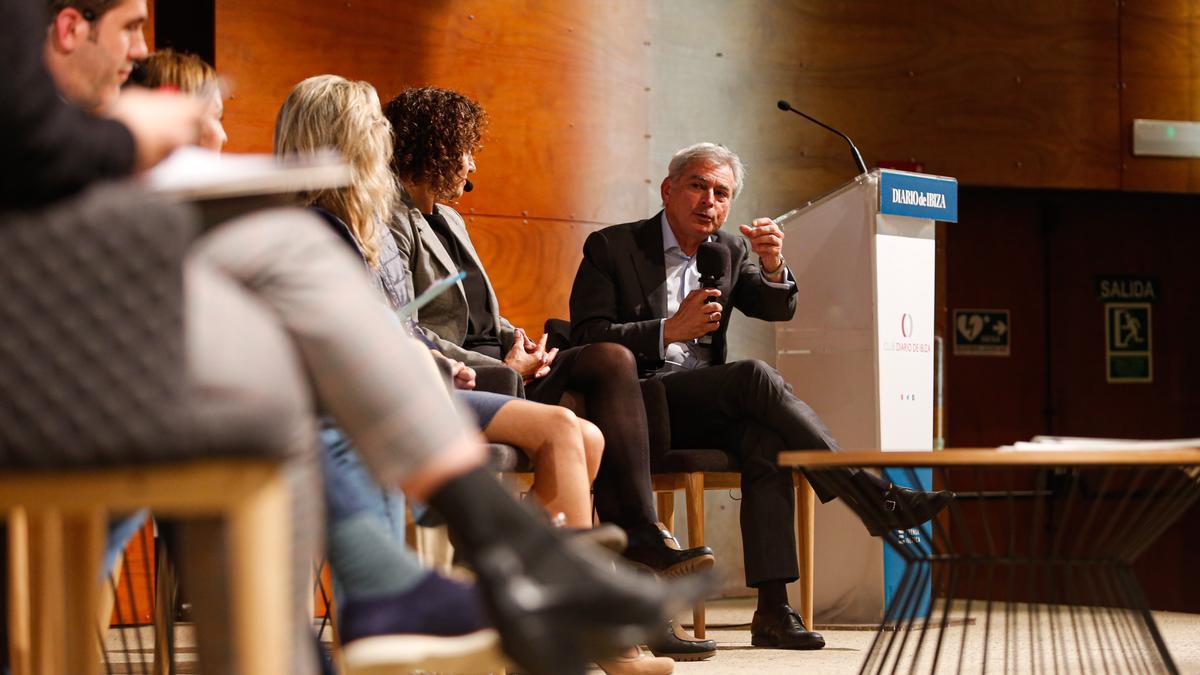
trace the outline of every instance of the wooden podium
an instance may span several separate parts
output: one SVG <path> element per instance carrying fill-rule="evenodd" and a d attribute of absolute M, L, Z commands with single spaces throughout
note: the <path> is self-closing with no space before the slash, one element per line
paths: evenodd
<path fill-rule="evenodd" d="M 795 318 L 776 327 L 777 367 L 801 399 L 809 403 L 828 425 L 842 449 L 933 450 L 933 404 L 935 220 L 957 221 L 957 183 L 953 179 L 891 170 L 874 170 L 777 219 L 786 232 L 784 254 L 800 288 Z M 878 623 L 903 570 L 902 559 L 884 548 L 880 539 L 870 537 L 857 518 L 837 500 L 817 507 L 814 612 L 819 623 Z M 928 535 L 914 529 L 909 535 L 916 538 Z"/>

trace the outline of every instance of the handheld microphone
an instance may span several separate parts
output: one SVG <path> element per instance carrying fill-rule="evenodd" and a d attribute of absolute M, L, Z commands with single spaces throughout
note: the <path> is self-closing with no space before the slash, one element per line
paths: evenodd
<path fill-rule="evenodd" d="M 468 193 L 472 191 L 474 187 L 472 182 L 468 179 L 466 179 L 464 184 L 463 191 L 464 193 Z"/>
<path fill-rule="evenodd" d="M 780 110 L 793 112 L 818 125 L 834 133 L 844 139 L 849 145 L 853 155 L 857 167 L 861 174 L 867 173 L 867 169 L 865 164 L 859 151 L 851 139 L 844 133 L 794 108 L 785 100 L 778 100 L 777 105 Z"/>
<path fill-rule="evenodd" d="M 722 281 L 729 275 L 731 266 L 730 253 L 728 248 L 716 242 L 706 241 L 700 244 L 696 256 L 697 269 L 700 274 L 700 284 L 702 288 L 717 288 Z"/>
<path fill-rule="evenodd" d="M 700 288 L 717 288 L 730 275 L 731 263 L 729 249 L 716 242 L 706 241 L 701 243 L 696 254 L 696 264 L 697 270 L 700 274 Z M 698 339 L 699 344 L 709 345 L 712 343 L 712 334 L 707 334 Z M 715 302 L 711 296 L 706 302 Z"/>

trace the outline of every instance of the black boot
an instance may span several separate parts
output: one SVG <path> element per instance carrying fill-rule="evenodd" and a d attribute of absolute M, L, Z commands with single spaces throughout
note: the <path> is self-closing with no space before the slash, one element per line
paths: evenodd
<path fill-rule="evenodd" d="M 884 480 L 866 471 L 859 471 L 847 481 L 853 488 L 838 495 L 856 512 L 872 536 L 882 536 L 891 531 L 916 527 L 930 520 L 953 501 L 955 494 L 950 491 L 925 491 L 906 488 Z"/>
<path fill-rule="evenodd" d="M 531 675 L 584 674 L 590 660 L 612 656 L 661 632 L 669 617 L 702 597 L 712 584 L 711 579 L 694 577 L 671 584 L 660 583 L 614 568 L 611 555 L 594 546 L 562 534 L 545 525 L 507 493 L 492 474 L 479 468 L 447 482 L 430 501 L 445 517 L 479 579 L 488 608 L 501 636 L 506 653 Z"/>
<path fill-rule="evenodd" d="M 636 565 L 667 577 L 677 577 L 709 569 L 713 566 L 715 558 L 711 549 L 705 546 L 683 549 L 671 533 L 659 524 L 648 524 L 642 527 L 634 527 L 627 530 L 628 545 L 624 553 L 625 558 Z"/>

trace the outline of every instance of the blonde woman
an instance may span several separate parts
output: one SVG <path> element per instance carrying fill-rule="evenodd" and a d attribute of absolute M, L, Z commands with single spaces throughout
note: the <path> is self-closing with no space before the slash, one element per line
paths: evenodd
<path fill-rule="evenodd" d="M 349 187 L 304 195 L 307 202 L 320 210 L 365 260 L 378 287 L 394 309 L 408 302 L 395 244 L 383 223 L 397 194 L 388 163 L 391 153 L 391 132 L 374 89 L 369 83 L 350 81 L 334 75 L 312 77 L 296 85 L 282 106 L 276 125 L 275 151 L 282 155 L 313 152 L 328 147 L 339 151 L 354 170 L 354 181 Z M 604 439 L 596 427 L 564 408 L 491 393 L 471 391 L 474 371 L 458 362 L 450 362 L 462 400 L 473 410 L 488 440 L 523 447 L 534 464 L 533 492 L 551 514 L 563 513 L 566 526 L 583 529 L 592 527 L 590 488 L 600 462 Z"/>
<path fill-rule="evenodd" d="M 203 118 L 197 145 L 219 153 L 228 139 L 222 123 L 224 104 L 221 83 L 214 68 L 195 54 L 177 52 L 168 48 L 155 52 L 137 66 L 131 77 L 131 83 L 154 89 L 165 87 L 196 96 L 206 102 L 205 114 Z"/>

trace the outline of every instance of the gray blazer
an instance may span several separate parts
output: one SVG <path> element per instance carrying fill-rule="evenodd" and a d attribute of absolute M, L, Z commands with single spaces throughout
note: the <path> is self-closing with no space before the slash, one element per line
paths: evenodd
<path fill-rule="evenodd" d="M 401 187 L 400 198 L 394 208 L 389 226 L 399 250 L 401 260 L 407 269 L 406 285 L 411 297 L 415 297 L 436 281 L 459 271 L 443 245 Z M 471 366 L 496 365 L 502 362 L 482 354 L 462 348 L 468 326 L 468 305 L 461 280 L 454 289 L 444 292 L 421 309 L 414 317 L 419 328 L 447 357 L 461 361 Z M 446 220 L 452 233 L 460 242 L 482 272 L 503 352 L 507 353 L 514 341 L 515 327 L 499 313 L 499 304 L 491 283 L 471 241 L 462 217 L 453 208 L 437 203 L 435 208 Z"/>

